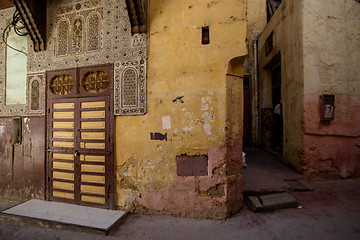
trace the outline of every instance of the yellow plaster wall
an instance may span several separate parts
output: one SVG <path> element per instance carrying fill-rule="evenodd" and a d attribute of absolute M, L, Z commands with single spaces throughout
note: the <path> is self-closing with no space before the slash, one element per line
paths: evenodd
<path fill-rule="evenodd" d="M 258 121 L 259 117 L 258 104 L 258 93 L 257 89 L 258 83 L 257 74 L 255 71 L 254 46 L 254 42 L 261 33 L 265 27 L 267 23 L 266 10 L 266 1 L 262 0 L 247 0 L 247 38 L 248 54 L 245 61 L 244 66 L 244 74 L 250 75 L 251 93 L 252 97 L 251 102 L 252 110 L 251 108 L 252 122 L 252 144 L 256 145 L 260 145 L 259 130 Z"/>
<path fill-rule="evenodd" d="M 175 156 L 182 154 L 194 155 L 199 154 L 206 154 L 209 147 L 224 146 L 226 139 L 226 74 L 229 61 L 235 57 L 246 55 L 246 0 L 226 0 L 220 1 L 190 0 L 169 1 L 151 0 L 149 4 L 149 36 L 147 88 L 148 113 L 143 116 L 117 116 L 115 123 L 116 141 L 115 145 L 116 179 L 116 202 L 119 207 L 131 209 L 136 203 L 135 199 L 141 196 L 141 190 L 148 188 L 165 190 L 171 188 L 175 175 Z M 202 26 L 209 26 L 210 32 L 210 45 L 201 45 L 201 30 Z M 157 133 L 167 134 L 167 141 L 150 140 L 150 133 Z"/>
<path fill-rule="evenodd" d="M 359 79 L 360 71 L 360 56 L 359 52 L 360 46 L 360 23 L 359 19 L 360 7 L 360 3 L 356 1 L 338 0 L 330 0 L 318 1 L 306 0 L 304 3 L 304 16 L 303 20 L 304 32 L 304 88 L 305 92 L 347 95 L 360 95 L 360 83 Z"/>

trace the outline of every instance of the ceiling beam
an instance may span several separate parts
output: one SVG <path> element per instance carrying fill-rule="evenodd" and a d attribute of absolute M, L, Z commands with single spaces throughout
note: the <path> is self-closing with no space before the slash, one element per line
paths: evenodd
<path fill-rule="evenodd" d="M 141 33 L 146 33 L 147 31 L 147 1 L 145 0 L 126 0 L 126 3 L 130 21 L 131 25 L 132 34 Z"/>
<path fill-rule="evenodd" d="M 2 9 L 11 8 L 9 7 L 14 7 L 13 3 L 10 2 L 10 0 L 0 0 L 0 10 Z"/>

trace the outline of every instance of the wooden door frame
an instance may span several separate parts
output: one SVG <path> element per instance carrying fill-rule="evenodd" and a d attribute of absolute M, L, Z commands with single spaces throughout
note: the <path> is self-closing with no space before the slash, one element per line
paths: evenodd
<path fill-rule="evenodd" d="M 103 64 L 105 65 L 100 65 L 84 67 L 65 69 L 46 72 L 46 112 L 45 116 L 46 126 L 46 133 L 45 141 L 46 139 L 45 153 L 46 157 L 45 166 L 45 199 L 49 201 L 51 192 L 50 186 L 51 172 L 51 165 L 49 153 L 50 140 L 50 136 L 49 132 L 51 128 L 50 127 L 49 115 L 50 111 L 50 101 L 56 99 L 60 100 L 61 99 L 86 98 L 102 96 L 108 96 L 108 110 L 109 132 L 110 143 L 109 146 L 109 159 L 111 163 L 107 164 L 108 168 L 105 167 L 105 174 L 109 174 L 109 182 L 108 193 L 104 193 L 108 196 L 108 209 L 114 209 L 115 194 L 115 179 L 114 156 L 114 90 L 114 70 L 113 64 Z M 82 90 L 80 84 L 85 74 L 92 71 L 106 71 L 108 74 L 110 82 L 106 91 L 102 93 L 86 93 Z M 72 76 L 75 82 L 73 88 L 69 94 L 65 96 L 59 96 L 52 94 L 49 88 L 51 79 L 55 76 L 61 74 L 68 74 Z"/>

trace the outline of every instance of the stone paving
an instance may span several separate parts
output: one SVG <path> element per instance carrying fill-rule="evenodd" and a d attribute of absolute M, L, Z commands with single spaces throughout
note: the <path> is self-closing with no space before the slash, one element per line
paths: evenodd
<path fill-rule="evenodd" d="M 41 240 L 58 240 L 77 239 L 81 240 L 102 239 L 125 239 L 138 240 L 142 239 L 171 240 L 179 240 L 183 239 L 190 240 L 213 240 L 218 239 L 225 240 L 240 239 L 253 240 L 289 240 L 308 239 L 315 240 L 319 239 L 334 240 L 344 239 L 349 240 L 360 240 L 360 179 L 351 179 L 321 182 L 309 182 L 315 189 L 311 191 L 290 192 L 302 207 L 265 212 L 254 213 L 244 206 L 241 211 L 230 218 L 222 221 L 217 220 L 181 218 L 171 216 L 130 214 L 124 220 L 120 226 L 116 228 L 107 236 L 100 232 L 93 232 L 82 229 L 54 226 L 50 227 L 44 227 L 40 225 L 28 224 L 22 221 L 11 221 L 0 217 L 0 240 L 30 240 L 34 239 Z M 290 175 L 272 170 L 273 174 L 280 181 L 281 177 Z M 250 158 L 248 162 L 248 169 L 252 168 Z"/>

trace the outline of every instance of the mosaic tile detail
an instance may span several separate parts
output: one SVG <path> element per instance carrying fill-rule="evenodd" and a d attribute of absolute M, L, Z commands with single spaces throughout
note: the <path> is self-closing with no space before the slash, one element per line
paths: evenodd
<path fill-rule="evenodd" d="M 115 78 L 114 97 L 114 109 L 115 115 L 141 115 L 146 113 L 146 62 L 144 58 L 139 60 L 115 62 L 114 73 Z"/>

